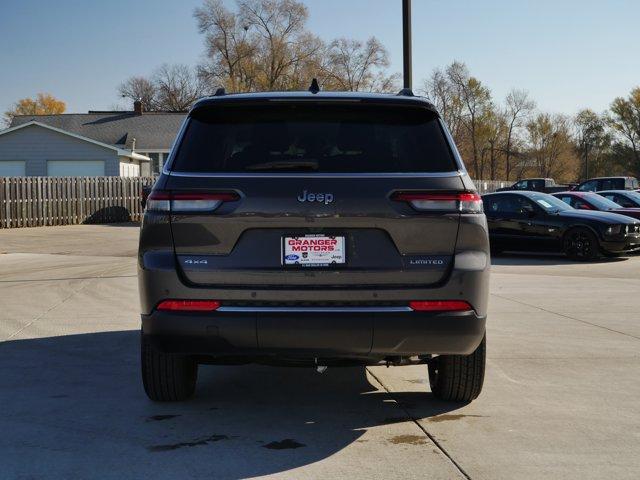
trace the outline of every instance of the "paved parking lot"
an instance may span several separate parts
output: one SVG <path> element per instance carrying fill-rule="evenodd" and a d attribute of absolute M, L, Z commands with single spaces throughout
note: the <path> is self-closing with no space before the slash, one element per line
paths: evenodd
<path fill-rule="evenodd" d="M 196 400 L 172 405 L 150 403 L 143 393 L 138 371 L 138 306 L 135 255 L 138 230 L 136 226 L 71 226 L 0 231 L 0 478 L 74 478 L 235 479 L 262 476 L 276 478 L 424 479 L 640 478 L 640 257 L 587 264 L 574 264 L 559 257 L 505 256 L 494 260 L 488 333 L 488 369 L 484 392 L 476 402 L 464 407 L 436 400 L 430 395 L 425 367 L 330 369 L 321 375 L 306 369 L 277 369 L 265 367 L 202 367 Z"/>

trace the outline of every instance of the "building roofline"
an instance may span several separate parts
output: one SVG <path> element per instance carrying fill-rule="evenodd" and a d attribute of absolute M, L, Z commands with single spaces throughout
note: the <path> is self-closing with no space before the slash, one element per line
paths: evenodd
<path fill-rule="evenodd" d="M 42 117 L 80 116 L 101 115 L 128 115 L 132 116 L 163 115 L 184 115 L 188 114 L 188 111 L 145 111 L 141 114 L 138 114 L 133 111 L 128 110 L 120 111 L 107 111 L 91 110 L 87 112 L 77 113 L 47 114 L 20 114 L 14 115 L 15 118 Z"/>
<path fill-rule="evenodd" d="M 0 131 L 0 136 L 30 126 L 37 126 L 90 143 L 112 150 L 117 152 L 118 156 L 122 156 L 138 160 L 146 161 L 150 161 L 149 157 L 136 153 L 133 151 L 119 148 L 113 145 L 108 144 L 80 135 L 61 129 L 33 120 L 34 121 L 27 122 L 23 124 Z"/>

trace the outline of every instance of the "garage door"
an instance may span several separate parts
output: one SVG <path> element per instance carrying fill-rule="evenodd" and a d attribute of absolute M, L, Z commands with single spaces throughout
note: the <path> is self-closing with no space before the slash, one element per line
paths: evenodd
<path fill-rule="evenodd" d="M 104 161 L 73 161 L 51 160 L 47 162 L 47 176 L 105 176 L 105 170 Z"/>
<path fill-rule="evenodd" d="M 25 176 L 25 161 L 0 161 L 0 176 Z"/>

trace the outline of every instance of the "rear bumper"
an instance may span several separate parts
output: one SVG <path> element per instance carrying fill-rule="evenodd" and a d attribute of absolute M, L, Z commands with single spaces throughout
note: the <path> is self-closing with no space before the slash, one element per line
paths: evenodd
<path fill-rule="evenodd" d="M 489 291 L 490 259 L 485 217 L 474 215 L 462 215 L 452 267 L 439 283 L 430 283 L 430 275 L 425 274 L 424 283 L 351 285 L 344 287 L 318 284 L 310 270 L 306 285 L 289 285 L 287 272 L 272 274 L 274 285 L 193 285 L 182 276 L 173 249 L 158 245 L 148 246 L 157 236 L 150 225 L 143 229 L 145 249 L 140 248 L 138 273 L 143 332 L 156 347 L 168 352 L 221 357 L 265 357 L 312 359 L 316 358 L 380 360 L 386 357 L 428 354 L 468 354 L 474 351 L 484 337 Z M 207 313 L 158 312 L 155 306 L 166 299 L 216 300 L 221 302 L 223 308 Z M 474 307 L 473 311 L 461 313 L 439 313 L 412 311 L 405 306 L 415 300 L 464 300 Z"/>
<path fill-rule="evenodd" d="M 478 316 L 475 312 L 443 313 L 418 312 L 407 309 L 341 309 L 277 311 L 270 309 L 250 311 L 219 311 L 207 313 L 180 313 L 155 311 L 149 315 L 142 315 L 142 331 L 156 348 L 164 352 L 222 357 L 251 357 L 270 356 L 296 358 L 346 358 L 379 359 L 391 356 L 405 356 L 427 354 L 468 354 L 474 351 L 484 336 L 486 317 Z"/>

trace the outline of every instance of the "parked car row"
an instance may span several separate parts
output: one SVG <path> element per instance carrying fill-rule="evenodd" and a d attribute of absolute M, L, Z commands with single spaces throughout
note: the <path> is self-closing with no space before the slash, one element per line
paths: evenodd
<path fill-rule="evenodd" d="M 582 191 L 593 191 L 618 190 L 629 191 L 638 190 L 640 186 L 637 179 L 633 177 L 601 177 L 589 179 L 579 184 L 557 184 L 553 178 L 529 178 L 520 180 L 508 187 L 504 187 L 497 190 L 498 192 L 507 191 L 535 191 L 547 193 L 552 193 L 569 190 Z"/>
<path fill-rule="evenodd" d="M 638 190 L 640 187 L 638 180 L 633 177 L 624 177 L 620 176 L 618 177 L 602 177 L 589 179 L 581 183 L 575 187 L 575 190 L 580 191 L 593 191 L 591 192 L 609 190 Z"/>
<path fill-rule="evenodd" d="M 606 191 L 602 191 L 596 192 L 600 195 L 618 204 L 623 207 L 628 208 L 640 208 L 640 191 L 618 190 L 608 190 Z"/>
<path fill-rule="evenodd" d="M 547 193 L 569 190 L 575 187 L 578 184 L 556 184 L 554 178 L 526 178 L 518 181 L 510 186 L 497 189 L 498 192 L 505 191 L 537 191 Z"/>
<path fill-rule="evenodd" d="M 640 219 L 640 208 L 634 208 L 624 207 L 617 203 L 597 193 L 591 192 L 571 192 L 562 192 L 554 194 L 554 196 L 576 209 L 617 213 L 638 219 Z"/>
<path fill-rule="evenodd" d="M 506 250 L 563 252 L 570 258 L 576 260 L 593 260 L 602 255 L 611 256 L 640 250 L 640 208 L 625 208 L 604 197 L 594 193 L 572 192 L 562 192 L 552 195 L 539 192 L 524 191 L 522 192 L 510 191 L 487 194 L 483 196 L 484 209 L 487 217 L 492 252 L 497 253 Z"/>

